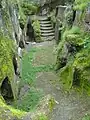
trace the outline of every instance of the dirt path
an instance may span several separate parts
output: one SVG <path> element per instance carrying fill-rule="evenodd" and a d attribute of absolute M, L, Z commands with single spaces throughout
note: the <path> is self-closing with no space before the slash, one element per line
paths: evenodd
<path fill-rule="evenodd" d="M 46 72 L 38 72 L 36 76 L 36 80 L 35 85 L 36 88 L 42 89 L 45 94 L 51 94 L 56 99 L 57 103 L 57 104 L 54 109 L 51 115 L 50 116 L 49 120 L 82 120 L 82 118 L 86 113 L 90 113 L 90 97 L 85 96 L 87 95 L 80 96 L 78 92 L 77 94 L 73 89 L 70 93 L 65 93 L 62 88 L 62 84 L 60 82 L 58 77 L 54 71 L 50 71 Z M 47 65 L 53 65 L 55 62 L 55 55 L 53 54 L 54 42 L 52 41 L 50 42 L 46 42 L 37 44 L 33 47 L 40 47 L 44 49 L 40 51 L 39 51 L 35 54 L 33 64 L 34 66 Z"/>

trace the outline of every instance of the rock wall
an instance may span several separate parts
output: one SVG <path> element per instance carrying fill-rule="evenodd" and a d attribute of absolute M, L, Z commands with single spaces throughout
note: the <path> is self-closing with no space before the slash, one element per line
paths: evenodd
<path fill-rule="evenodd" d="M 22 34 L 21 27 L 20 29 L 19 23 L 18 16 L 19 18 L 18 12 L 19 14 L 16 4 L 14 4 L 15 1 L 6 0 L 2 0 L 0 6 L 1 4 L 0 11 L 0 56 L 1 54 L 0 61 L 0 86 L 2 86 L 2 83 L 5 78 L 8 77 L 13 93 L 14 98 L 16 98 L 17 94 L 17 82 L 18 76 L 15 75 L 14 67 L 13 63 L 13 59 L 14 55 L 18 58 L 17 51 L 19 44 L 20 38 Z"/>
<path fill-rule="evenodd" d="M 56 70 L 59 71 L 60 79 L 63 82 L 65 89 L 69 90 L 73 87 L 78 86 L 79 91 L 82 92 L 84 91 L 85 92 L 88 94 L 90 94 L 90 79 L 89 81 L 90 76 L 89 73 L 90 63 L 89 59 L 90 55 L 89 56 L 90 48 L 89 46 L 90 42 L 90 37 L 89 24 L 90 20 L 89 18 L 90 16 L 88 2 L 86 2 L 85 5 L 84 10 L 82 7 L 82 10 L 79 3 L 76 5 L 81 8 L 77 8 L 76 6 L 71 7 L 71 9 L 66 9 L 65 11 L 64 22 L 62 22 L 62 27 L 63 25 L 61 32 L 61 40 L 59 43 L 57 50 L 57 55 Z M 85 27 L 87 23 L 88 27 L 87 30 Z M 83 4 L 82 2 L 81 4 Z"/>

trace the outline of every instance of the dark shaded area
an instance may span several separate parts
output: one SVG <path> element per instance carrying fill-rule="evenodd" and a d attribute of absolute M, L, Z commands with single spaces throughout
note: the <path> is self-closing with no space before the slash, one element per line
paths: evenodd
<path fill-rule="evenodd" d="M 9 82 L 9 78 L 7 76 L 3 81 L 1 87 L 1 94 L 5 100 L 14 99 L 12 90 L 11 86 Z"/>
<path fill-rule="evenodd" d="M 35 41 L 35 38 L 34 31 L 33 27 L 31 23 L 30 16 L 28 19 L 27 26 L 26 35 L 28 36 L 28 40 L 26 41 Z"/>
<path fill-rule="evenodd" d="M 67 52 L 72 54 L 76 52 L 76 48 L 74 44 L 73 46 L 72 42 L 71 44 L 69 43 L 70 44 L 66 44 L 68 50 L 69 51 Z"/>
<path fill-rule="evenodd" d="M 24 48 L 25 48 L 24 42 L 21 40 L 19 42 L 19 47 L 23 49 Z"/>
<path fill-rule="evenodd" d="M 67 43 L 69 44 L 66 44 L 68 52 L 69 53 L 73 55 L 74 54 L 77 52 L 79 52 L 83 47 L 83 45 L 79 46 L 80 45 L 76 45 L 72 43 Z"/>
<path fill-rule="evenodd" d="M 73 20 L 72 20 L 74 23 L 76 15 L 76 10 L 73 10 Z"/>
<path fill-rule="evenodd" d="M 66 66 L 67 62 L 67 58 L 65 57 L 59 58 L 59 56 L 56 58 L 58 59 L 58 63 L 57 64 L 56 62 L 57 66 L 55 69 L 57 73 L 58 71 L 59 70 L 64 67 Z"/>
<path fill-rule="evenodd" d="M 16 31 L 15 33 L 15 38 L 18 44 L 18 37 Z"/>
<path fill-rule="evenodd" d="M 1 5 L 2 0 L 0 0 L 0 8 L 2 8 L 2 3 Z"/>
<path fill-rule="evenodd" d="M 71 85 L 75 86 L 73 85 L 80 86 L 80 77 L 79 79 L 80 75 L 80 71 L 76 68 L 75 68 L 73 76 L 73 84 Z"/>
<path fill-rule="evenodd" d="M 60 63 L 60 68 L 64 68 L 62 67 L 66 66 L 67 62 L 67 58 L 63 57 L 60 59 L 61 65 Z"/>
<path fill-rule="evenodd" d="M 14 71 L 16 75 L 18 75 L 17 70 L 18 66 L 15 54 L 13 57 L 13 61 Z"/>

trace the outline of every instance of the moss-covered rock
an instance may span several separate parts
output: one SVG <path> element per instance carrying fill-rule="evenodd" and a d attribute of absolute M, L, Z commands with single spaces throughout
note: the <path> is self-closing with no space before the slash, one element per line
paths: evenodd
<path fill-rule="evenodd" d="M 8 39 L 8 38 L 1 37 L 0 40 L 1 38 L 0 43 L 0 56 L 1 54 L 0 61 L 0 65 L 1 63 L 0 68 L 0 81 L 2 81 L 7 75 L 11 81 L 12 80 L 14 71 L 13 66 L 12 59 L 14 50 L 13 52 L 14 48 L 12 47 L 14 46 L 13 43 L 13 41 Z"/>
<path fill-rule="evenodd" d="M 59 69 L 60 80 L 62 80 L 65 88 L 68 90 L 74 85 L 79 87 L 80 89 L 80 91 L 87 91 L 88 94 L 90 94 L 90 82 L 89 78 L 90 78 L 89 72 L 90 64 L 90 58 L 89 54 L 90 50 L 89 44 L 90 45 L 89 39 L 90 40 L 89 34 L 84 32 L 77 27 L 76 26 L 74 27 L 68 31 L 66 30 L 63 35 L 62 40 L 58 47 L 58 53 L 56 67 L 58 71 Z"/>
<path fill-rule="evenodd" d="M 16 120 L 20 120 L 22 116 L 24 116 L 26 113 L 22 111 L 15 109 L 10 106 L 7 106 L 3 98 L 0 96 L 0 120 L 11 120 L 15 119 Z"/>
<path fill-rule="evenodd" d="M 1 19 L 0 26 L 0 57 L 1 55 L 0 60 L 0 86 L 1 88 L 3 81 L 6 79 L 4 78 L 8 78 L 9 86 L 10 84 L 13 93 L 13 97 L 16 98 L 17 92 L 17 86 L 16 88 L 17 84 L 16 79 L 14 71 L 13 60 L 13 56 L 17 53 L 16 40 L 18 44 L 18 42 L 15 38 L 15 32 L 16 34 L 18 30 L 18 37 L 19 35 L 19 27 L 20 29 L 19 25 L 18 18 L 16 15 L 16 10 L 14 1 L 15 3 L 17 0 L 12 1 L 8 0 L 9 1 L 5 0 L 2 1 L 1 2 L 2 7 L 0 11 L 1 18 L 0 21 Z M 14 19 L 15 17 L 15 21 Z"/>

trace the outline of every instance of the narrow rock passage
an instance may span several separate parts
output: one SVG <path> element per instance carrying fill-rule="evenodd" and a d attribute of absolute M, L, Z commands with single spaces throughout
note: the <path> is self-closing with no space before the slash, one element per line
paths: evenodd
<path fill-rule="evenodd" d="M 90 111 L 90 97 L 85 96 L 87 95 L 83 95 L 81 96 L 80 94 L 73 90 L 72 89 L 70 93 L 67 93 L 63 90 L 61 82 L 60 83 L 59 78 L 54 71 L 53 69 L 52 71 L 44 72 L 38 72 L 36 76 L 36 78 L 35 87 L 43 90 L 43 91 L 47 96 L 47 94 L 51 94 L 55 99 L 57 102 L 57 104 L 52 112 L 52 114 L 50 114 L 50 116 L 49 120 L 81 120 L 85 113 L 89 113 Z M 54 48 L 55 45 L 53 41 L 49 42 L 45 42 L 41 43 L 35 45 L 35 47 L 43 49 L 40 51 L 36 52 L 36 53 L 34 57 L 33 64 L 34 66 L 45 65 L 54 65 L 55 63 L 55 55 L 53 54 Z"/>

